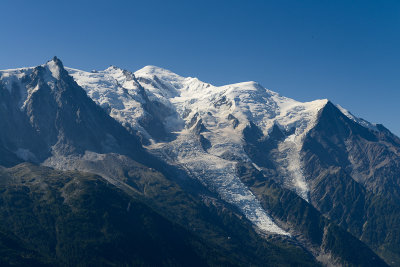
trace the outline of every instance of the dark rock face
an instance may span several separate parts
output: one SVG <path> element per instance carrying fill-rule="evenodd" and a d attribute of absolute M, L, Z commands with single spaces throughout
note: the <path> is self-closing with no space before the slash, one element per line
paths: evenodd
<path fill-rule="evenodd" d="M 31 98 L 26 107 L 26 111 L 34 127 L 42 132 L 42 136 L 46 141 L 49 146 L 53 146 L 57 153 L 65 154 L 74 153 L 82 153 L 86 150 L 95 151 L 101 153 L 127 151 L 126 147 L 127 145 L 134 149 L 139 149 L 140 145 L 138 141 L 133 139 L 116 121 L 112 119 L 88 97 L 83 89 L 79 87 L 63 68 L 61 61 L 56 61 L 60 71 L 59 78 L 55 83 L 55 88 L 52 89 L 42 81 L 44 74 L 41 74 L 40 68 L 31 78 L 32 82 L 39 85 L 39 89 Z"/>
<path fill-rule="evenodd" d="M 261 174 L 251 166 L 238 165 L 238 172 L 242 179 L 259 198 L 264 208 L 282 225 L 291 225 L 287 228 L 297 231 L 298 238 L 317 255 L 327 253 L 332 257 L 329 261 L 339 263 L 345 259 L 350 261 L 344 264 L 357 264 L 358 259 L 352 258 L 352 253 L 360 255 L 356 250 L 349 254 L 342 248 L 348 248 L 347 244 L 353 243 L 355 247 L 361 246 L 369 258 L 362 265 L 371 266 L 370 260 L 378 257 L 363 244 L 365 244 L 392 266 L 400 266 L 399 239 L 400 234 L 398 226 L 400 222 L 399 186 L 400 176 L 399 138 L 383 127 L 378 125 L 376 130 L 366 128 L 348 118 L 329 101 L 320 113 L 316 126 L 306 135 L 301 152 L 305 176 L 310 188 L 310 204 L 276 183 L 279 179 L 276 170 L 276 150 L 279 143 L 290 134 L 282 131 L 276 124 L 268 136 L 264 136 L 260 129 L 251 124 L 243 130 L 243 134 L 246 142 L 245 151 L 254 162 L 263 169 Z M 325 240 L 327 236 L 335 236 L 336 244 Z M 362 241 L 356 246 L 355 242 L 354 237 Z M 343 234 L 341 228 L 349 232 Z M 327 235 L 327 229 L 332 232 Z"/>
<path fill-rule="evenodd" d="M 199 142 L 200 142 L 202 147 L 204 151 L 206 151 L 210 148 L 212 147 L 211 142 L 201 134 L 197 135 L 199 136 Z"/>
<path fill-rule="evenodd" d="M 301 243 L 305 246 L 324 264 L 335 264 L 347 266 L 387 266 L 385 262 L 376 255 L 369 247 L 333 222 L 323 216 L 315 207 L 304 200 L 295 193 L 278 185 L 274 180 L 260 172 L 250 165 L 243 163 L 238 165 L 238 173 L 241 177 L 242 181 L 248 185 L 257 196 L 265 209 L 269 211 L 272 216 Z"/>
<path fill-rule="evenodd" d="M 145 102 L 143 108 L 146 112 L 146 116 L 140 121 L 140 125 L 155 139 L 153 140 L 162 141 L 170 141 L 174 139 L 175 135 L 166 129 L 164 123 L 167 118 L 173 116 L 178 117 L 178 115 L 172 110 L 163 104 L 157 101 L 151 101 L 148 97 L 145 91 L 138 82 L 140 88 L 140 92 Z"/>
<path fill-rule="evenodd" d="M 245 145 L 244 149 L 248 156 L 259 166 L 271 169 L 276 168 L 272 160 L 271 161 L 270 153 L 272 149 L 276 148 L 278 141 L 280 141 L 283 136 L 280 130 L 277 126 L 274 126 L 272 135 L 269 137 L 264 136 L 261 130 L 255 124 L 251 122 L 243 131 L 243 135 L 245 140 Z"/>
<path fill-rule="evenodd" d="M 311 203 L 323 214 L 364 242 L 372 248 L 391 265 L 400 266 L 400 232 L 398 226 L 400 222 L 400 206 L 399 202 L 400 182 L 400 143 L 398 138 L 380 126 L 375 130 L 366 128 L 354 122 L 341 113 L 333 104 L 328 103 L 326 107 L 321 111 L 317 125 L 308 133 L 302 149 L 306 176 L 311 188 Z"/>
<path fill-rule="evenodd" d="M 354 179 L 370 191 L 375 193 L 384 195 L 388 194 L 392 197 L 399 199 L 400 193 L 400 139 L 386 130 L 380 130 L 383 126 L 378 126 L 378 131 L 368 129 L 354 122 L 341 113 L 333 104 L 329 103 L 321 113 L 318 124 L 312 129 L 305 140 L 303 149 L 306 154 L 306 159 L 310 159 L 312 155 L 307 155 L 308 151 L 316 156 L 313 161 L 307 162 L 307 166 L 311 167 L 313 163 L 324 167 L 329 166 L 337 166 L 346 169 Z M 314 175 L 313 170 L 308 168 L 309 172 Z"/>
<path fill-rule="evenodd" d="M 20 100 L 19 88 L 15 83 L 12 89 L 11 93 L 0 85 L 0 164 L 4 166 L 11 166 L 23 161 L 29 160 L 32 161 L 38 161 L 40 156 L 36 157 L 35 155 L 48 155 L 49 152 L 44 143 L 39 136 L 39 134 L 31 125 L 28 117 L 17 107 Z M 25 158 L 22 154 L 20 157 L 16 156 L 22 152 L 27 151 Z"/>
<path fill-rule="evenodd" d="M 228 115 L 228 120 L 230 120 L 232 124 L 233 128 L 235 128 L 239 125 L 239 121 L 236 117 L 231 114 Z"/>
<path fill-rule="evenodd" d="M 23 108 L 19 109 L 18 104 L 22 100 L 9 94 L 7 90 L 0 90 L 2 96 L 0 101 L 7 103 L 0 108 L 1 116 L 0 123 L 6 131 L 2 132 L 3 153 L 8 153 L 0 157 L 4 161 L 12 158 L 6 150 L 14 152 L 20 148 L 25 149 L 32 153 L 32 157 L 39 163 L 52 154 L 62 155 L 81 154 L 88 150 L 100 153 L 108 153 L 112 152 L 124 154 L 139 158 L 145 154 L 139 141 L 117 122 L 113 119 L 101 108 L 95 104 L 68 74 L 63 67 L 62 62 L 56 59 L 52 60 L 58 75 L 56 79 L 52 77 L 50 71 L 42 66 L 36 67 L 30 74 L 25 77 L 23 86 L 36 89 L 26 101 Z M 12 92 L 17 91 L 29 90 L 24 88 L 17 88 Z M 23 159 L 32 161 L 32 159 Z"/>

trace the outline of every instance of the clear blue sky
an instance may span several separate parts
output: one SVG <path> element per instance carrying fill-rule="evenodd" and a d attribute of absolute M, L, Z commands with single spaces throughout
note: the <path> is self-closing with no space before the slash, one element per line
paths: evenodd
<path fill-rule="evenodd" d="M 204 81 L 218 85 L 243 81 L 255 80 L 272 90 L 301 101 L 326 98 L 348 109 L 356 115 L 377 123 L 381 123 L 400 136 L 400 1 L 337 1 L 264 1 L 165 1 L 25 1 L 3 0 L 1 4 L 0 29 L 0 69 L 39 65 L 56 55 L 68 66 L 88 70 L 105 68 L 112 64 L 134 71 L 146 65 L 155 65 L 166 68 L 185 76 L 194 76 Z"/>

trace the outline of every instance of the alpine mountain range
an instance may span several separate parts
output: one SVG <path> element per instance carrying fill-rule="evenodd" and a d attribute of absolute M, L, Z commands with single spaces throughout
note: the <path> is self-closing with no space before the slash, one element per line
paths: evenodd
<path fill-rule="evenodd" d="M 0 265 L 9 266 L 400 266 L 400 139 L 382 125 L 369 123 L 326 99 L 303 103 L 280 95 L 255 82 L 247 82 L 217 86 L 189 77 L 183 77 L 159 67 L 147 66 L 135 72 L 112 66 L 102 71 L 85 71 L 65 67 L 57 57 L 40 66 L 0 71 Z"/>

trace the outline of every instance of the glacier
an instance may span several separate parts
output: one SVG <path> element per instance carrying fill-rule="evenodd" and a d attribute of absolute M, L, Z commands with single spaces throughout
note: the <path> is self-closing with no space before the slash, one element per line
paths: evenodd
<path fill-rule="evenodd" d="M 227 151 L 243 161 L 252 162 L 243 149 L 243 129 L 251 122 L 257 125 L 267 136 L 275 124 L 288 131 L 296 130 L 279 145 L 279 169 L 282 177 L 286 177 L 284 184 L 308 201 L 308 187 L 303 175 L 300 157 L 300 152 L 302 139 L 315 122 L 319 110 L 323 108 L 328 100 L 321 100 L 303 103 L 284 97 L 263 87 L 255 82 L 246 82 L 222 86 L 214 86 L 191 77 L 182 77 L 168 70 L 153 66 L 147 66 L 134 73 L 112 66 L 104 70 L 88 72 L 70 68 L 66 68 L 69 73 L 97 104 L 107 109 L 110 115 L 123 125 L 142 133 L 150 141 L 146 148 L 170 163 L 185 169 L 189 173 L 210 189 L 219 194 L 222 199 L 234 205 L 263 232 L 282 234 L 287 235 L 288 233 L 276 225 L 250 190 L 241 181 L 236 171 L 236 161 L 226 159 L 221 156 Z M 147 101 L 157 102 L 172 110 L 174 114 L 164 119 L 163 124 L 166 129 L 177 137 L 170 141 L 158 141 L 142 127 L 141 122 L 148 114 L 145 107 Z M 211 144 L 206 150 L 198 138 L 199 134 Z M 200 133 L 194 128 L 200 125 L 206 129 Z M 234 128 L 231 121 L 235 117 L 238 123 Z"/>

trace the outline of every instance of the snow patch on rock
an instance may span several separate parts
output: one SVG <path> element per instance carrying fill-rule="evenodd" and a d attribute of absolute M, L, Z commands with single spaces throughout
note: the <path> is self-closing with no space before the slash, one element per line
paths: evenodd
<path fill-rule="evenodd" d="M 369 129 L 379 132 L 378 127 L 377 129 L 376 124 L 371 123 L 361 118 L 359 118 L 355 116 L 350 112 L 341 106 L 337 104 L 336 107 L 345 115 L 350 119 L 359 124 Z"/>

